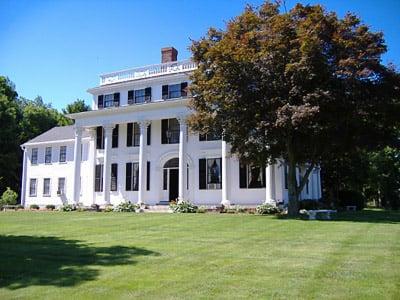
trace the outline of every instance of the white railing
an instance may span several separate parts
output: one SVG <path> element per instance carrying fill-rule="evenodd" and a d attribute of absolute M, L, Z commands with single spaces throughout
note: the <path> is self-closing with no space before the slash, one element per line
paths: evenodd
<path fill-rule="evenodd" d="M 147 66 L 126 70 L 109 73 L 100 75 L 100 85 L 104 85 L 126 81 L 146 78 L 159 76 L 169 74 L 192 71 L 197 68 L 197 64 L 189 60 L 182 61 L 177 61 Z"/>

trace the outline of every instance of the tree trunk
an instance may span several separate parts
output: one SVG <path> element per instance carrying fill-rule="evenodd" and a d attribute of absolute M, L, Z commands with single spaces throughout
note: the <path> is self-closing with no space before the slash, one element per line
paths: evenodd
<path fill-rule="evenodd" d="M 296 161 L 292 152 L 289 145 L 288 150 L 288 194 L 289 198 L 288 205 L 288 214 L 290 217 L 294 217 L 298 215 L 299 208 L 298 201 L 297 183 L 296 172 Z"/>

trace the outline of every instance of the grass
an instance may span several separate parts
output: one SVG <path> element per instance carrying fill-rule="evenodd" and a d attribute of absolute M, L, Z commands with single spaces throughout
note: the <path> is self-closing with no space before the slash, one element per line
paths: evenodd
<path fill-rule="evenodd" d="M 243 215 L 189 214 L 184 215 L 168 214 L 25 212 L 0 212 L 0 299 L 125 299 L 134 298 L 157 299 L 207 299 L 211 298 L 228 299 L 251 298 L 280 299 L 400 299 L 400 212 L 386 212 L 375 210 L 369 210 L 364 212 L 341 214 L 336 221 L 310 221 L 278 219 L 270 216 Z"/>

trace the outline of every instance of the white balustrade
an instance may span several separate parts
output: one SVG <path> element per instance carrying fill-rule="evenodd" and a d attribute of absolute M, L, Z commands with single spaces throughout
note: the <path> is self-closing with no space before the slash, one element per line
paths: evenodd
<path fill-rule="evenodd" d="M 159 64 L 142 67 L 135 68 L 127 70 L 119 71 L 100 75 L 100 85 L 104 85 L 133 80 L 146 78 L 159 76 L 169 74 L 192 71 L 197 68 L 197 64 L 190 60 L 185 60 L 183 61 L 177 61 Z"/>

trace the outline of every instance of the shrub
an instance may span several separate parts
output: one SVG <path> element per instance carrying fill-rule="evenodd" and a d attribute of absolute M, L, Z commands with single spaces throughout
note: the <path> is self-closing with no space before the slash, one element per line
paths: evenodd
<path fill-rule="evenodd" d="M 268 204 L 264 203 L 266 204 L 262 204 L 256 207 L 256 210 L 257 214 L 265 215 L 268 214 L 277 214 L 282 212 L 282 209 L 274 205 Z"/>
<path fill-rule="evenodd" d="M 106 212 L 112 212 L 113 210 L 113 205 L 111 204 L 107 205 L 106 205 L 103 211 Z"/>
<path fill-rule="evenodd" d="M 338 203 L 340 207 L 344 208 L 347 206 L 356 206 L 357 210 L 362 210 L 365 206 L 366 200 L 365 198 L 360 192 L 351 190 L 342 190 L 344 191 L 339 191 L 338 198 Z"/>
<path fill-rule="evenodd" d="M 39 210 L 39 206 L 36 204 L 31 204 L 30 207 L 30 209 Z"/>
<path fill-rule="evenodd" d="M 66 204 L 60 207 L 60 211 L 67 212 L 75 211 L 76 209 L 75 205 L 70 204 Z"/>
<path fill-rule="evenodd" d="M 0 199 L 0 207 L 2 207 L 6 205 L 15 205 L 17 202 L 18 194 L 14 191 L 8 187 L 7 188 L 3 193 Z"/>
<path fill-rule="evenodd" d="M 170 206 L 170 207 L 174 213 L 195 213 L 197 210 L 197 206 L 194 205 L 188 201 L 184 200 L 179 202 L 178 202 L 175 204 L 171 203 Z"/>
<path fill-rule="evenodd" d="M 119 204 L 114 208 L 114 211 L 119 212 L 135 212 L 139 207 L 139 206 L 130 202 L 123 202 Z"/>
<path fill-rule="evenodd" d="M 47 206 L 46 204 L 46 209 L 49 210 L 54 210 L 55 209 L 55 205 L 49 204 Z"/>
<path fill-rule="evenodd" d="M 206 206 L 201 206 L 199 207 L 198 207 L 196 212 L 199 213 L 206 213 L 208 209 Z"/>
<path fill-rule="evenodd" d="M 24 209 L 24 206 L 20 204 L 19 203 L 16 207 L 17 210 Z"/>

